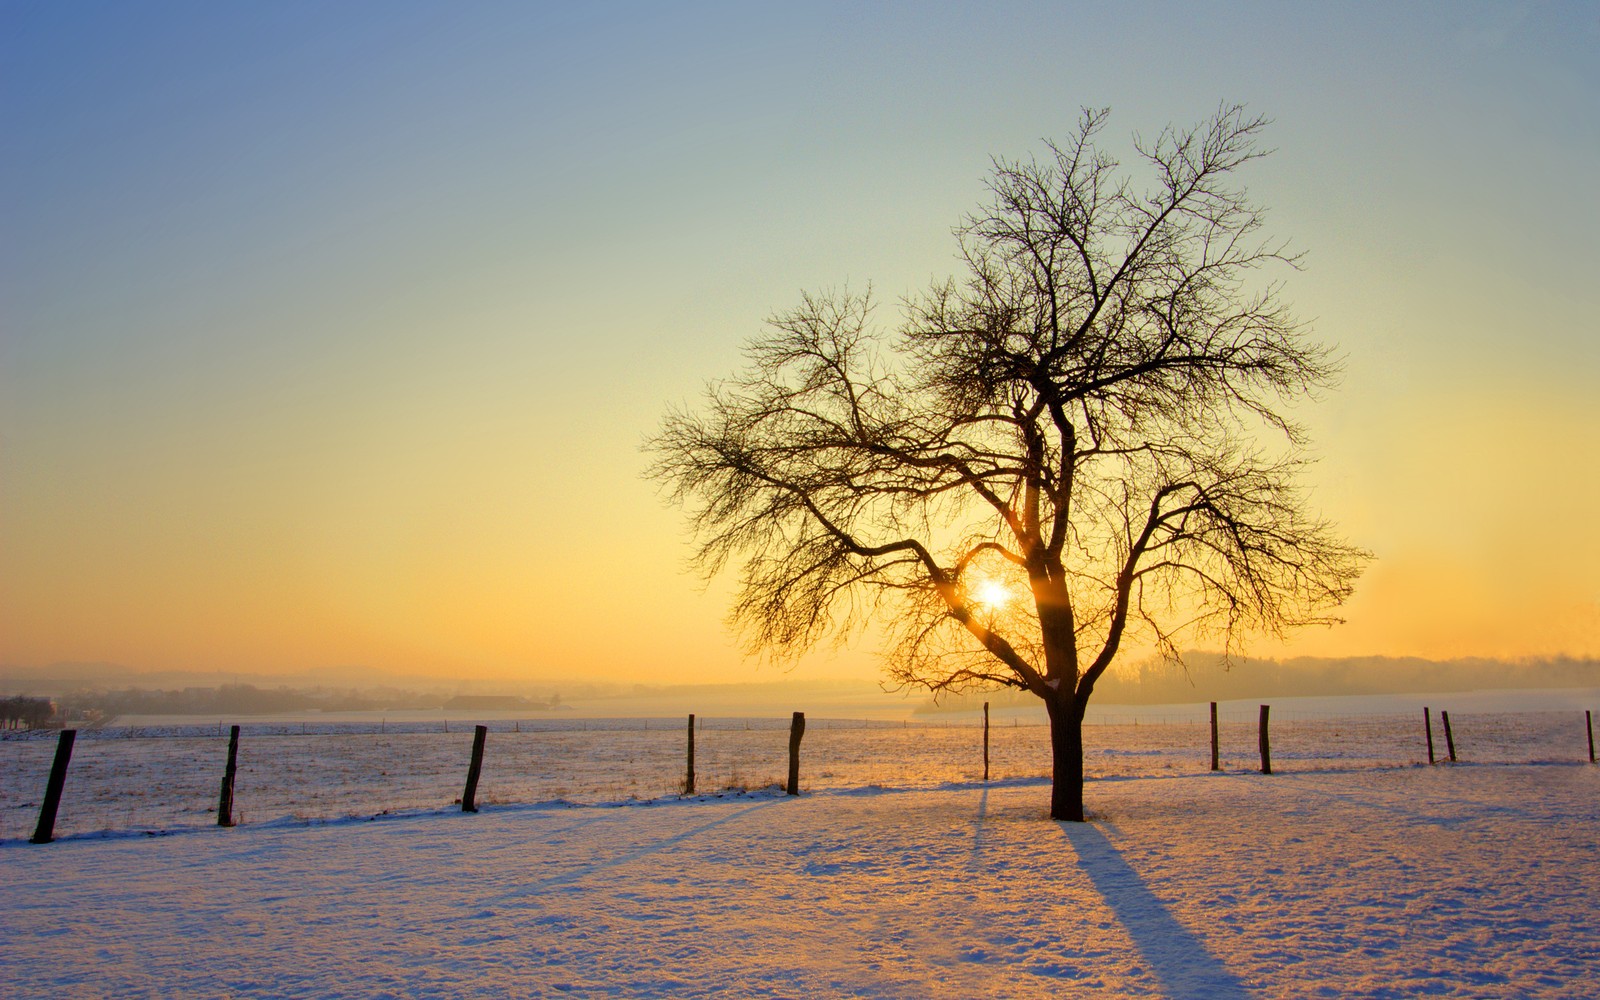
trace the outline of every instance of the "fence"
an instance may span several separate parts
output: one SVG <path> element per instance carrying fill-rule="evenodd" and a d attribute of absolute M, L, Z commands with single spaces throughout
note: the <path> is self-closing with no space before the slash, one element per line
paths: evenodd
<path fill-rule="evenodd" d="M 83 730 L 76 742 L 54 831 L 58 835 L 116 831 L 163 831 L 231 822 L 303 821 L 441 808 L 461 800 L 475 736 L 473 724 L 242 726 L 230 803 L 219 803 L 218 782 L 226 770 L 230 726 Z M 686 727 L 680 719 L 509 720 L 488 724 L 474 806 L 538 802 L 609 803 L 660 798 L 682 793 L 686 777 Z M 811 719 L 800 747 L 800 787 L 811 790 L 871 787 L 927 787 L 956 782 L 999 781 L 1048 775 L 1049 732 L 1042 722 L 1014 718 L 995 722 L 985 747 L 983 720 L 881 722 Z M 1424 721 L 1413 715 L 1330 716 L 1273 709 L 1270 734 L 1273 771 L 1417 765 L 1428 760 Z M 1085 771 L 1090 779 L 1205 773 L 1211 769 L 1211 725 L 1202 708 L 1192 722 L 1111 717 L 1085 726 Z M 701 718 L 694 721 L 696 790 L 702 795 L 786 785 L 791 719 Z M 1473 764 L 1590 760 L 1592 727 L 1589 715 L 1569 711 L 1451 715 L 1458 759 Z M 53 732 L 0 738 L 0 839 L 16 840 L 35 832 L 57 745 Z M 1259 717 L 1236 709 L 1218 718 L 1217 764 L 1225 773 L 1261 770 Z M 1428 716 L 1438 737 L 1439 711 Z"/>

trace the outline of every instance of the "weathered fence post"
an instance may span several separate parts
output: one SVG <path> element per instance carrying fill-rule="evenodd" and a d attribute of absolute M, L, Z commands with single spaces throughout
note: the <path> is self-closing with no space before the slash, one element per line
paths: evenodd
<path fill-rule="evenodd" d="M 1270 744 L 1268 722 L 1270 706 L 1262 704 L 1260 708 L 1259 719 L 1258 740 L 1261 763 L 1261 773 L 1265 775 L 1271 775 Z"/>
<path fill-rule="evenodd" d="M 53 839 L 53 830 L 76 735 L 77 730 L 63 729 L 60 734 L 36 830 L 29 842 L 36 844 L 50 843 Z"/>
<path fill-rule="evenodd" d="M 1424 706 L 1424 717 L 1425 731 L 1429 764 L 1431 765 L 1436 763 L 1434 742 L 1431 725 L 1430 707 Z"/>
<path fill-rule="evenodd" d="M 1589 761 L 1595 764 L 1596 758 L 1592 720 L 1592 710 L 1585 711 L 1588 740 Z"/>
<path fill-rule="evenodd" d="M 477 812 L 475 797 L 480 775 L 487 732 L 487 725 L 476 725 L 468 776 L 462 800 L 462 812 Z"/>
<path fill-rule="evenodd" d="M 1220 770 L 1219 746 L 1218 703 L 1213 701 L 1210 705 L 1210 741 L 1211 756 L 1210 769 L 1214 772 Z"/>
<path fill-rule="evenodd" d="M 224 775 L 222 779 L 217 813 L 218 817 L 217 824 L 221 827 L 234 827 L 233 808 L 240 726 L 232 724 L 230 731 L 227 759 Z"/>
<path fill-rule="evenodd" d="M 787 794 L 793 796 L 799 794 L 799 751 L 801 742 L 805 729 L 805 717 L 803 712 L 795 711 L 792 718 L 789 741 L 789 758 L 788 781 L 786 789 Z"/>
<path fill-rule="evenodd" d="M 984 702 L 984 781 L 989 781 L 989 701 Z"/>
<path fill-rule="evenodd" d="M 684 795 L 694 795 L 696 786 L 695 763 L 695 716 L 692 712 L 688 715 L 687 732 L 687 769 L 684 784 Z"/>
<path fill-rule="evenodd" d="M 1441 716 L 1447 744 L 1447 750 L 1449 759 L 1452 763 L 1457 761 L 1457 756 L 1453 740 L 1453 734 L 1449 717 L 1448 712 L 1441 710 Z"/>

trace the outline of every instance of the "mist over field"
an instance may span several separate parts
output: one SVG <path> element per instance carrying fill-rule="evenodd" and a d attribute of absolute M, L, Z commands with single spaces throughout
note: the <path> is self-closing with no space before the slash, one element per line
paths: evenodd
<path fill-rule="evenodd" d="M 515 682 L 497 678 L 411 676 L 358 668 L 277 675 L 223 672 L 141 671 L 114 664 L 56 664 L 41 668 L 0 667 L 0 694 L 53 698 L 64 708 L 95 706 L 112 714 L 196 715 L 448 709 L 468 714 L 475 709 L 497 716 L 553 714 L 566 717 L 665 714 L 679 710 L 726 715 L 783 715 L 800 708 L 846 718 L 973 711 L 987 701 L 998 707 L 1035 709 L 1037 699 L 1013 688 L 942 694 L 936 701 L 926 691 L 893 689 L 873 679 L 809 677 L 800 671 L 766 673 L 743 683 L 658 684 L 618 677 L 583 681 L 555 677 Z M 1278 697 L 1318 697 L 1600 687 L 1600 661 L 1584 658 L 1508 660 L 1477 658 L 1444 661 L 1382 657 L 1263 659 L 1194 653 L 1180 664 L 1154 659 L 1106 675 L 1099 689 L 1099 704 L 1132 706 Z"/>

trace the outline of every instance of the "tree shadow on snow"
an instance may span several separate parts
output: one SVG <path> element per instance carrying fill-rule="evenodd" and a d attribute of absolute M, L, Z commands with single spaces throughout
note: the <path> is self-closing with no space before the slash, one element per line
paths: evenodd
<path fill-rule="evenodd" d="M 1171 1000 L 1245 1000 L 1249 995 L 1241 982 L 1190 931 L 1177 921 L 1097 826 L 1089 823 L 1064 823 L 1060 826 L 1076 852 L 1083 870 L 1129 934 L 1140 953 Z"/>

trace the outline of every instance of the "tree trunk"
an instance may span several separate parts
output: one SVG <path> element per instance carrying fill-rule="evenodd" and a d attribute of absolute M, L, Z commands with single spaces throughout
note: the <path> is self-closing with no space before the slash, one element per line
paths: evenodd
<path fill-rule="evenodd" d="M 1083 794 L 1083 762 L 1082 723 L 1084 706 L 1069 693 L 1047 702 L 1050 723 L 1053 767 L 1050 815 L 1051 819 L 1084 822 Z"/>

